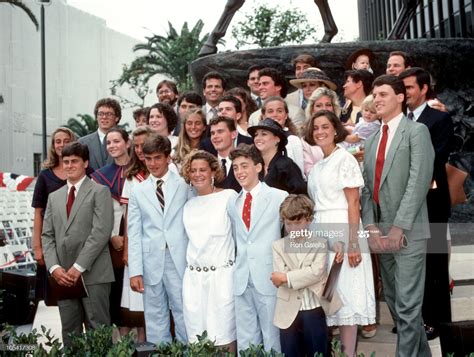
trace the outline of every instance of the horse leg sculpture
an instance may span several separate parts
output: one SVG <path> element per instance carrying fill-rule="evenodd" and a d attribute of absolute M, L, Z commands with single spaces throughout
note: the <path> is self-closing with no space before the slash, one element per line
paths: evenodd
<path fill-rule="evenodd" d="M 236 12 L 242 7 L 246 0 L 227 0 L 225 8 L 217 24 L 209 36 L 208 39 L 199 52 L 198 56 L 201 57 L 217 53 L 217 44 L 220 39 L 225 36 L 226 32 L 231 21 Z"/>
<path fill-rule="evenodd" d="M 392 29 L 388 35 L 386 40 L 396 40 L 403 39 L 407 31 L 409 24 L 415 13 L 417 7 L 422 0 L 402 0 L 402 6 L 395 22 Z"/>
<path fill-rule="evenodd" d="M 313 0 L 318 7 L 322 18 L 325 33 L 321 41 L 322 42 L 327 43 L 331 42 L 332 38 L 338 33 L 338 29 L 333 18 L 329 5 L 328 0 Z"/>

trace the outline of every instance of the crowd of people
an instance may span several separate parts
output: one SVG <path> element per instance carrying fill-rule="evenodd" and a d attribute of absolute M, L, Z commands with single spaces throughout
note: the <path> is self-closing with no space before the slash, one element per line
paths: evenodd
<path fill-rule="evenodd" d="M 33 202 L 35 210 L 33 246 L 37 265 L 37 295 L 60 309 L 64 345 L 71 345 L 70 333 L 81 333 L 84 328 L 115 324 L 123 336 L 136 327 L 138 340 L 157 344 L 176 340 L 193 343 L 205 331 L 217 345 L 234 352 L 259 344 L 291 356 L 329 355 L 329 336 L 339 334 L 344 354 L 355 356 L 359 331 L 363 339 L 376 336 L 381 289 L 393 318 L 399 356 L 430 356 L 428 340 L 436 337 L 441 323 L 451 321 L 448 261 L 447 221 L 451 212 L 445 165 L 449 157 L 453 123 L 443 103 L 435 98 L 430 72 L 414 66 L 406 52 L 390 52 L 386 73 L 375 77 L 370 64 L 374 57 L 370 49 L 361 49 L 349 56 L 341 98 L 334 80 L 328 77 L 314 56 L 300 53 L 293 61 L 296 77 L 289 82 L 296 89 L 291 94 L 285 77 L 276 68 L 249 67 L 247 88 L 227 88 L 223 74 L 209 71 L 202 80 L 202 94 L 192 91 L 179 94 L 176 83 L 165 79 L 156 86 L 157 104 L 133 112 L 137 128 L 130 134 L 118 126 L 122 111 L 116 99 L 100 99 L 93 110 L 100 129 L 78 140 L 68 128 L 60 127 L 52 133 L 49 154 L 36 184 Z M 66 289 L 83 284 L 88 293 L 52 301 L 48 297 L 53 289 L 47 277 Z"/>

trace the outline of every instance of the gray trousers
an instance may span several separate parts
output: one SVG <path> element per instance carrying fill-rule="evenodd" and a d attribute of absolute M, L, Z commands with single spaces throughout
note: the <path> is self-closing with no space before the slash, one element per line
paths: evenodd
<path fill-rule="evenodd" d="M 411 357 L 432 356 L 428 343 L 425 332 L 421 313 L 423 301 L 424 287 L 426 267 L 426 254 L 427 240 L 418 240 L 416 241 L 409 241 L 407 248 L 402 248 L 399 252 L 379 255 L 382 281 L 383 283 L 384 295 L 389 308 L 397 327 L 397 339 L 396 356 Z"/>
<path fill-rule="evenodd" d="M 58 301 L 58 305 L 62 327 L 62 337 L 64 346 L 71 346 L 72 341 L 69 335 L 70 333 L 81 334 L 84 327 L 93 329 L 100 325 L 110 325 L 109 299 L 111 284 L 110 283 L 86 285 L 89 295 L 87 298 L 80 299 L 62 300 Z"/>

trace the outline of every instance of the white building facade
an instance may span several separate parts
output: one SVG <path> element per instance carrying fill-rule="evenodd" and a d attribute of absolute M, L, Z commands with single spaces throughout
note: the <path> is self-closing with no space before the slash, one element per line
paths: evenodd
<path fill-rule="evenodd" d="M 48 134 L 59 126 L 66 124 L 68 119 L 80 113 L 93 115 L 94 106 L 97 100 L 104 97 L 110 97 L 110 81 L 120 76 L 123 64 L 129 64 L 134 58 L 132 49 L 138 40 L 107 28 L 105 20 L 71 7 L 63 0 L 53 0 L 50 6 L 45 7 L 47 130 Z M 0 171 L 29 175 L 34 175 L 34 167 L 42 161 L 41 72 L 41 36 L 28 17 L 21 9 L 5 4 L 0 4 Z M 123 110 L 121 123 L 130 122 L 130 128 L 134 128 L 132 110 Z M 40 9 L 35 0 L 25 0 L 24 3 L 31 8 L 40 21 Z M 51 140 L 48 135 L 48 147 Z"/>

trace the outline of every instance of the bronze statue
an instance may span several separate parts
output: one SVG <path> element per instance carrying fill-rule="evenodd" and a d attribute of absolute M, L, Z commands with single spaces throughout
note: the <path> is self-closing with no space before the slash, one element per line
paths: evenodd
<path fill-rule="evenodd" d="M 209 36 L 207 41 L 200 50 L 199 55 L 201 57 L 217 53 L 217 43 L 221 38 L 225 36 L 226 32 L 231 21 L 236 12 L 240 9 L 245 2 L 245 0 L 227 0 L 225 8 L 217 24 Z M 336 34 L 337 34 L 338 30 L 334 20 L 327 0 L 313 0 L 318 7 L 323 21 L 325 33 L 321 41 L 324 42 L 329 43 Z"/>
<path fill-rule="evenodd" d="M 398 14 L 397 13 L 397 18 L 390 32 L 387 37 L 387 40 L 396 40 L 403 39 L 407 31 L 410 22 L 415 14 L 416 8 L 421 2 L 421 0 L 402 0 L 402 6 Z"/>

